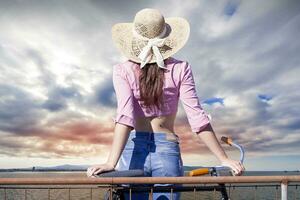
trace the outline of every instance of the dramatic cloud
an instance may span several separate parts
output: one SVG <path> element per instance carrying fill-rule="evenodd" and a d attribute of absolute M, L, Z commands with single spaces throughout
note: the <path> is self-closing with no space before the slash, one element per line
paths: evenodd
<path fill-rule="evenodd" d="M 246 148 L 247 155 L 251 158 L 269 156 L 275 160 L 277 155 L 293 158 L 299 154 L 300 130 L 300 102 L 299 89 L 300 81 L 297 76 L 300 72 L 300 43 L 298 36 L 300 29 L 300 3 L 296 0 L 249 1 L 233 0 L 211 1 L 207 0 L 173 1 L 98 1 L 94 0 L 86 1 L 39 1 L 35 0 L 21 1 L 0 1 L 0 137 L 0 155 L 21 158 L 27 157 L 42 158 L 64 158 L 106 156 L 112 139 L 114 125 L 112 119 L 116 112 L 116 100 L 111 78 L 113 65 L 126 59 L 115 48 L 111 39 L 111 26 L 119 22 L 132 22 L 135 12 L 146 7 L 158 8 L 167 17 L 179 16 L 184 17 L 190 22 L 191 32 L 188 44 L 173 57 L 186 60 L 191 64 L 196 82 L 198 95 L 203 107 L 212 117 L 212 124 L 218 136 L 224 135 L 232 137 Z M 186 165 L 193 164 L 204 155 L 209 156 L 210 152 L 191 131 L 183 109 L 180 104 L 175 129 L 181 140 L 181 148 Z M 231 155 L 231 148 L 226 148 Z"/>

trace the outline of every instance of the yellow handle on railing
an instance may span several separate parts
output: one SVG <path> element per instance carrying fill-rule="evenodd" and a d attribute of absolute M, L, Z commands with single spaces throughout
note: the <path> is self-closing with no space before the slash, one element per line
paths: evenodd
<path fill-rule="evenodd" d="M 202 175 L 209 174 L 209 168 L 202 168 L 198 169 L 192 170 L 189 172 L 189 176 L 198 176 Z"/>
<path fill-rule="evenodd" d="M 224 136 L 222 136 L 221 139 L 222 141 L 231 146 L 233 142 L 232 139 Z"/>

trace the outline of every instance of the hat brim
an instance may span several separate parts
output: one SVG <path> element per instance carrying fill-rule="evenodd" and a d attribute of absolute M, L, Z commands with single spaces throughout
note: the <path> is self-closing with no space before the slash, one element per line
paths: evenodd
<path fill-rule="evenodd" d="M 140 63 L 141 61 L 138 57 L 143 47 L 147 45 L 147 41 L 142 40 L 138 38 L 133 35 L 133 23 L 117 23 L 112 28 L 112 38 L 114 43 L 124 56 L 131 60 L 135 62 Z M 160 47 L 159 48 L 162 55 L 163 59 L 170 57 L 183 47 L 189 38 L 190 28 L 188 21 L 183 18 L 177 17 L 172 17 L 168 18 L 165 18 L 165 22 L 167 27 L 167 34 L 166 34 L 164 46 Z M 156 62 L 155 56 L 154 55 L 148 63 L 152 63 Z"/>

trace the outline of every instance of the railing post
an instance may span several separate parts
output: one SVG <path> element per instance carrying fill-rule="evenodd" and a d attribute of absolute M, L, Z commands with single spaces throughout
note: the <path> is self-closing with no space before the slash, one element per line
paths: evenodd
<path fill-rule="evenodd" d="M 151 186 L 150 195 L 149 199 L 152 200 L 153 200 L 153 188 Z"/>
<path fill-rule="evenodd" d="M 110 187 L 110 196 L 109 200 L 113 200 L 113 189 L 111 185 Z"/>
<path fill-rule="evenodd" d="M 72 199 L 71 198 L 71 192 L 69 187 L 68 189 L 68 200 Z"/>
<path fill-rule="evenodd" d="M 297 197 L 297 192 L 298 186 L 297 183 L 294 191 L 294 199 L 298 198 Z"/>
<path fill-rule="evenodd" d="M 90 200 L 92 200 L 93 196 L 93 191 L 91 187 L 90 189 Z"/>
<path fill-rule="evenodd" d="M 284 180 L 281 182 L 281 200 L 287 200 L 287 195 L 288 181 Z"/>
<path fill-rule="evenodd" d="M 214 187 L 213 194 L 213 199 L 216 200 L 216 189 Z"/>
<path fill-rule="evenodd" d="M 279 199 L 278 198 L 278 186 L 276 185 L 275 200 Z"/>

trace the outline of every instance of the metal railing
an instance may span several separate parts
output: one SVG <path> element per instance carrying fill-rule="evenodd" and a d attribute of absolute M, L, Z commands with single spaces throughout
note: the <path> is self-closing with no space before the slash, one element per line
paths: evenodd
<path fill-rule="evenodd" d="M 196 199 L 196 192 L 205 190 L 214 192 L 214 197 L 218 186 L 213 184 L 220 184 L 225 183 L 227 186 L 233 184 L 262 184 L 266 183 L 274 185 L 263 185 L 266 187 L 270 186 L 277 187 L 281 187 L 281 199 L 286 200 L 288 196 L 288 186 L 293 186 L 298 187 L 298 184 L 289 184 L 292 183 L 300 182 L 300 175 L 290 175 L 288 176 L 242 176 L 210 177 L 135 177 L 120 177 L 86 178 L 13 178 L 0 178 L 0 189 L 5 190 L 0 194 L 2 194 L 1 198 L 5 200 L 7 199 L 7 189 L 24 189 L 25 200 L 27 200 L 29 190 L 36 189 L 42 189 L 47 190 L 46 195 L 50 199 L 51 190 L 60 189 L 65 189 L 69 194 L 69 199 L 71 199 L 70 191 L 73 189 L 90 189 L 90 199 L 93 199 L 93 189 L 98 188 L 106 188 L 112 191 L 113 187 L 122 184 L 184 184 L 188 191 L 194 192 L 194 199 Z M 261 187 L 258 185 L 237 185 L 233 186 L 230 186 L 229 191 L 233 191 L 232 188 L 239 187 Z M 176 187 L 171 186 L 168 188 L 171 195 L 176 191 Z M 156 188 L 150 188 L 150 198 Z M 129 186 L 129 191 L 131 194 L 131 189 Z M 296 193 L 295 198 L 296 200 Z"/>

